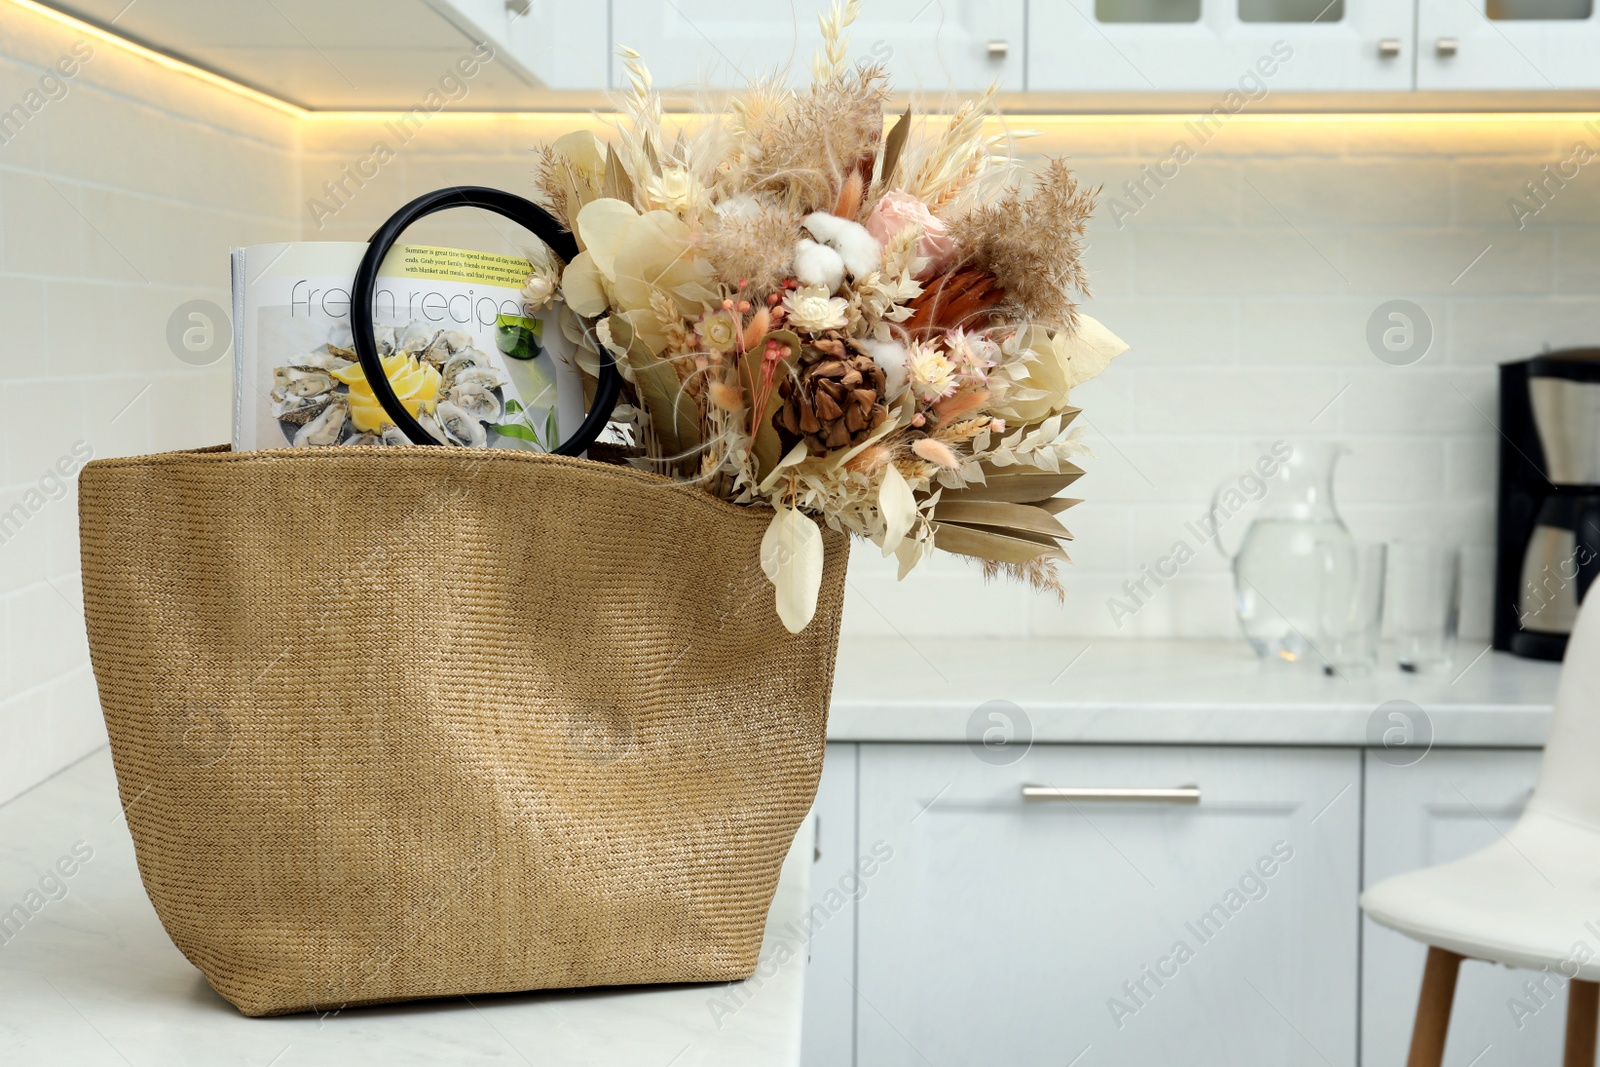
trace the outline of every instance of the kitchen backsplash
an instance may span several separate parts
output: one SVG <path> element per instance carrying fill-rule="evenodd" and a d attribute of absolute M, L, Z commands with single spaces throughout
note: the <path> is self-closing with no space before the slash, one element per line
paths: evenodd
<path fill-rule="evenodd" d="M 1350 446 L 1336 482 L 1340 508 L 1360 538 L 1447 537 L 1466 545 L 1465 656 L 1475 655 L 1487 630 L 1495 464 L 1495 363 L 1553 346 L 1600 341 L 1600 166 L 1585 165 L 1600 136 L 1590 116 L 1337 116 L 1289 119 L 1245 112 L 1217 117 L 1017 117 L 1011 126 L 1037 130 L 1036 151 L 1068 154 L 1088 181 L 1105 185 L 1100 215 L 1089 235 L 1095 297 L 1086 307 L 1133 346 L 1103 378 L 1084 387 L 1087 503 L 1065 515 L 1078 537 L 1063 605 L 938 557 L 901 584 L 869 545 L 852 560 L 846 633 L 900 635 L 930 656 L 943 639 L 988 635 L 1229 637 L 1236 633 L 1226 561 L 1193 533 L 1217 485 L 1236 481 L 1276 439 L 1337 438 Z M 470 93 L 439 111 L 396 116 L 294 115 L 98 42 L 69 78 L 57 73 L 80 39 L 56 24 L 26 19 L 0 38 L 0 111 L 22 102 L 29 118 L 0 128 L 1 303 L 7 328 L 0 374 L 13 404 L 0 492 L 0 801 L 74 759 L 103 739 L 83 640 L 71 479 L 86 448 L 96 457 L 217 443 L 228 438 L 229 363 L 168 340 L 175 312 L 192 300 L 227 306 L 227 249 L 280 239 L 359 239 L 411 195 L 454 183 L 529 189 L 530 144 L 571 127 L 581 116 L 473 116 Z M 1409 354 L 1368 343 L 1376 311 L 1397 299 L 1419 306 Z M 418 236 L 514 249 L 498 220 L 460 218 L 425 223 Z M 960 631 L 932 628 L 962 602 Z M 1221 530 L 1236 542 L 1243 521 Z"/>
<path fill-rule="evenodd" d="M 105 735 L 88 660 L 78 576 L 75 474 L 86 459 L 219 443 L 229 434 L 231 385 L 226 360 L 204 368 L 193 364 L 226 351 L 226 320 L 215 323 L 224 340 L 213 356 L 180 347 L 191 361 L 179 360 L 167 339 L 170 316 L 189 300 L 228 306 L 227 250 L 236 244 L 292 238 L 299 232 L 297 126 L 289 114 L 199 85 L 190 78 L 45 20 L 9 12 L 0 33 L 0 236 L 0 381 L 9 405 L 0 473 L 0 802 L 104 743 Z"/>

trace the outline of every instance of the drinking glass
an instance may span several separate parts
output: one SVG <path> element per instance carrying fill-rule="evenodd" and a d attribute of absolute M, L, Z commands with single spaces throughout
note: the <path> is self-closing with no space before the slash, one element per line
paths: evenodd
<path fill-rule="evenodd" d="M 1413 672 L 1448 666 L 1452 661 L 1458 632 L 1460 601 L 1461 551 L 1457 545 L 1401 541 L 1390 545 L 1389 616 L 1391 634 L 1395 642 L 1397 663 L 1402 671 Z"/>
<path fill-rule="evenodd" d="M 1322 659 L 1324 673 L 1341 676 L 1369 672 L 1376 664 L 1381 634 L 1387 553 L 1386 544 L 1333 539 L 1318 543 L 1318 596 L 1319 600 L 1317 650 Z"/>

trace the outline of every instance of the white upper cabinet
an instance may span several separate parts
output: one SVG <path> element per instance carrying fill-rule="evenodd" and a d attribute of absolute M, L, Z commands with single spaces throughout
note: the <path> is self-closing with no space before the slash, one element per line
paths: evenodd
<path fill-rule="evenodd" d="M 612 0 L 613 45 L 630 47 L 642 54 L 658 87 L 729 87 L 775 71 L 786 71 L 790 85 L 802 86 L 810 82 L 812 59 L 822 39 L 816 16 L 828 7 L 824 0 L 796 0 L 791 4 L 756 3 L 736 4 L 706 0 Z M 953 90 L 976 91 L 998 81 L 1002 89 L 1023 90 L 1026 0 L 871 0 L 850 32 L 849 59 L 885 64 L 896 90 L 938 93 Z M 615 87 L 627 84 L 620 60 L 613 59 L 612 77 Z"/>
<path fill-rule="evenodd" d="M 1039 90 L 1114 91 L 1197 91 L 1234 92 L 1251 101 L 1285 90 L 1409 90 L 1412 86 L 1413 6 L 1393 0 L 1037 0 L 1031 5 L 1028 88 Z"/>
<path fill-rule="evenodd" d="M 470 37 L 487 39 L 496 49 L 497 62 L 512 69 L 530 83 L 549 89 L 600 90 L 607 88 L 607 12 L 605 4 L 558 4 L 550 0 L 430 0 L 430 4 Z"/>
<path fill-rule="evenodd" d="M 1600 88 L 1600 17 L 1595 0 L 1418 0 L 1419 49 L 1417 83 L 1418 89 L 1515 89 L 1556 90 Z"/>

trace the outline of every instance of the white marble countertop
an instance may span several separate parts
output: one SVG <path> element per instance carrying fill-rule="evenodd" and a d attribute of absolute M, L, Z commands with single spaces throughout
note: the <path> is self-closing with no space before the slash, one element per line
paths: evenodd
<path fill-rule="evenodd" d="M 293 1067 L 415 1064 L 658 1067 L 798 1067 L 806 952 L 775 951 L 789 922 L 798 926 L 805 910 L 813 828 L 808 819 L 788 857 L 770 914 L 758 982 L 486 996 L 347 1010 L 341 1014 L 248 1019 L 217 995 L 169 941 L 141 887 L 129 835 L 119 807 L 108 751 L 103 749 L 0 808 L 0 909 L 43 902 L 20 928 L 0 928 L 0 1064 L 88 1067 Z M 74 847 L 93 850 L 72 877 L 41 882 Z"/>
<path fill-rule="evenodd" d="M 967 742 L 994 726 L 985 702 L 1008 701 L 1021 711 L 998 707 L 1036 742 L 1303 745 L 1354 746 L 1379 743 L 1397 708 L 1420 729 L 1431 729 L 1433 745 L 1462 747 L 1537 747 L 1544 741 L 1560 666 L 1522 659 L 1463 641 L 1453 666 L 1429 673 L 1402 674 L 1387 657 L 1366 676 L 1329 676 L 1301 666 L 1260 662 L 1243 642 L 1061 639 L 971 640 L 909 637 L 851 640 L 840 645 L 829 728 L 829 740 Z"/>

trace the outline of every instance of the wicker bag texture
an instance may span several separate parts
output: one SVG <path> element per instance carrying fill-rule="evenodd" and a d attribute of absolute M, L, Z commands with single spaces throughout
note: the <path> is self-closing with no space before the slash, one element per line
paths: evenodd
<path fill-rule="evenodd" d="M 351 447 L 237 453 L 221 449 L 92 462 L 80 476 L 83 588 L 92 658 L 143 884 L 170 937 L 222 995 L 250 1016 L 428 997 L 549 988 L 741 979 L 753 971 L 781 863 L 814 796 L 821 763 L 845 577 L 847 539 L 825 530 L 826 562 L 816 619 L 797 636 L 781 625 L 757 557 L 771 514 L 732 506 L 664 478 L 582 460 L 501 450 Z"/>

